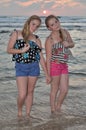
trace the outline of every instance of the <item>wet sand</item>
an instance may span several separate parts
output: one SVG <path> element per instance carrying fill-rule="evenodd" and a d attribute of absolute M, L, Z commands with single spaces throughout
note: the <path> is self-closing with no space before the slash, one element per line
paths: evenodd
<path fill-rule="evenodd" d="M 5 79 L 1 81 L 0 90 L 0 130 L 86 130 L 86 111 L 85 113 L 86 107 L 86 102 L 84 105 L 81 100 L 82 96 L 86 97 L 86 93 L 85 82 L 83 82 L 83 89 L 81 89 L 82 85 L 81 87 L 80 80 L 76 85 L 75 82 L 74 78 L 72 83 L 71 81 L 69 93 L 66 98 L 62 107 L 62 113 L 55 115 L 51 115 L 50 111 L 49 98 L 50 85 L 46 85 L 44 78 L 40 78 L 37 83 L 34 94 L 34 101 L 31 113 L 31 117 L 29 118 L 25 116 L 25 107 L 23 108 L 23 112 L 24 116 L 20 119 L 17 118 L 17 108 L 16 104 L 17 92 L 16 84 L 15 80 L 13 80 L 9 79 L 4 82 Z M 75 84 L 75 86 L 72 85 Z M 78 86 L 79 83 L 79 88 Z M 79 99 L 80 97 L 80 101 Z"/>

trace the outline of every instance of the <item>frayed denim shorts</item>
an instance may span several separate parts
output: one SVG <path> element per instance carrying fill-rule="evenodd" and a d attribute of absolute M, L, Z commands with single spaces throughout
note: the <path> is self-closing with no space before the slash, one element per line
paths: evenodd
<path fill-rule="evenodd" d="M 16 75 L 16 77 L 25 76 L 39 76 L 40 75 L 40 71 L 39 62 L 25 63 L 17 63 L 16 61 L 15 65 Z"/>

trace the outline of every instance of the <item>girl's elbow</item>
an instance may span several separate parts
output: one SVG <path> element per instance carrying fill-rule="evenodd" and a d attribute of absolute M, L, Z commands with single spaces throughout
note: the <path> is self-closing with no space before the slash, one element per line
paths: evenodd
<path fill-rule="evenodd" d="M 10 49 L 7 48 L 6 52 L 9 54 L 10 54 Z"/>
<path fill-rule="evenodd" d="M 70 47 L 73 48 L 75 45 L 73 42 Z"/>

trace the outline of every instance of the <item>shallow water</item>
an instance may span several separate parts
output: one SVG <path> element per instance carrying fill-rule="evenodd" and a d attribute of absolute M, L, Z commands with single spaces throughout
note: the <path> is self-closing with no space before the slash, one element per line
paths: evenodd
<path fill-rule="evenodd" d="M 50 111 L 49 96 L 50 89 L 50 85 L 46 85 L 45 80 L 44 74 L 41 68 L 41 74 L 37 83 L 36 86 L 34 94 L 34 101 L 31 113 L 31 117 L 29 120 L 25 115 L 25 107 L 24 105 L 23 111 L 24 115 L 22 119 L 19 120 L 17 117 L 17 107 L 16 102 L 17 94 L 17 90 L 15 78 L 14 64 L 11 60 L 11 55 L 6 54 L 6 49 L 8 42 L 9 36 L 12 30 L 15 28 L 19 27 L 19 29 L 22 27 L 23 23 L 26 18 L 24 17 L 0 17 L 0 69 L 0 130 L 48 130 L 46 129 L 53 130 L 86 130 L 86 55 L 85 57 L 86 51 L 86 43 L 85 45 L 86 37 L 86 18 L 84 17 L 71 17 L 73 18 L 67 17 L 63 17 L 61 18 L 62 24 L 64 27 L 68 29 L 75 43 L 75 48 L 73 49 L 72 50 L 74 58 L 69 63 L 69 72 L 70 80 L 69 91 L 67 96 L 63 104 L 62 109 L 62 113 L 59 115 L 51 115 Z M 39 34 L 42 41 L 43 46 L 44 48 L 45 35 L 46 37 L 49 33 L 46 29 L 44 25 L 43 23 L 42 26 L 38 32 L 36 33 Z M 45 52 L 43 49 L 43 53 L 45 57 Z"/>
<path fill-rule="evenodd" d="M 25 106 L 23 109 L 23 118 L 19 119 L 17 117 L 17 109 L 16 102 L 17 90 L 15 84 L 15 80 L 9 79 L 10 80 L 6 82 L 2 81 L 1 83 L 2 83 L 0 90 L 0 97 L 1 101 L 0 102 L 0 130 L 40 130 L 48 130 L 46 129 L 53 130 L 82 130 L 80 129 L 85 130 L 86 128 L 86 104 L 85 100 L 86 96 L 85 90 L 86 92 L 86 88 L 83 84 L 81 87 L 80 83 L 76 85 L 76 84 L 72 86 L 70 85 L 69 93 L 68 94 L 66 98 L 62 107 L 62 113 L 55 115 L 51 115 L 50 111 L 49 100 L 49 96 L 50 86 L 49 86 L 45 84 L 45 80 L 43 78 L 39 78 L 38 82 L 35 89 L 34 97 L 34 101 L 31 113 L 31 117 L 29 118 L 25 116 Z M 71 84 L 75 82 L 74 81 L 72 82 L 71 80 Z M 84 102 L 83 100 L 84 97 Z"/>

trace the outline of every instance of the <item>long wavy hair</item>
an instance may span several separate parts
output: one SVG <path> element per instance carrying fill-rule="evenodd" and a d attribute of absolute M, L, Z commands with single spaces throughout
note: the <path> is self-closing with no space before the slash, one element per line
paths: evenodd
<path fill-rule="evenodd" d="M 23 29 L 22 30 L 22 35 L 26 43 L 28 41 L 28 37 L 30 34 L 30 22 L 34 20 L 38 20 L 40 23 L 41 25 L 41 20 L 39 16 L 35 15 L 32 15 L 32 16 L 28 18 L 24 25 Z M 40 25 L 39 24 L 39 26 L 40 26 Z"/>
<path fill-rule="evenodd" d="M 58 21 L 60 22 L 58 18 L 59 17 L 57 17 L 53 15 L 50 15 L 46 17 L 45 22 L 47 29 L 49 26 L 49 19 L 50 21 L 53 17 L 54 18 Z M 65 40 L 67 36 L 65 32 L 62 28 L 60 28 L 59 33 L 62 40 L 62 41 Z"/>

